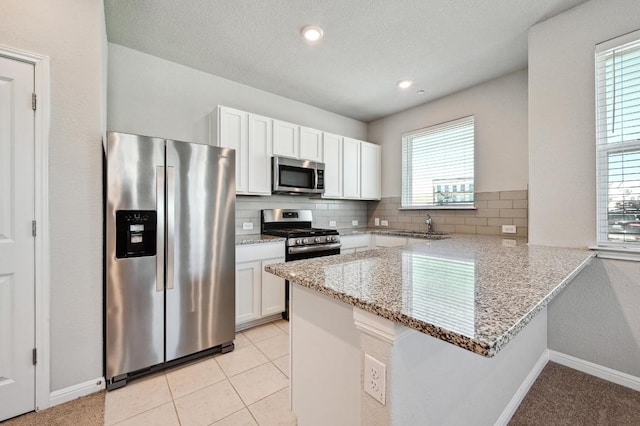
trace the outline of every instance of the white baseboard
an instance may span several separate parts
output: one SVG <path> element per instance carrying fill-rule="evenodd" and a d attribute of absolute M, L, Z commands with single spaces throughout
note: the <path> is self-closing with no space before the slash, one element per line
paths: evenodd
<path fill-rule="evenodd" d="M 507 405 L 498 419 L 495 423 L 495 426 L 500 426 L 507 425 L 511 418 L 514 414 L 524 398 L 542 371 L 549 360 L 549 351 L 547 348 L 542 354 L 532 369 L 523 382 L 519 387 Z"/>
<path fill-rule="evenodd" d="M 606 367 L 562 353 L 553 350 L 549 350 L 549 360 L 585 373 L 640 392 L 640 378 Z"/>
<path fill-rule="evenodd" d="M 50 393 L 50 407 L 61 404 L 98 391 L 105 389 L 105 379 L 101 377 L 64 388 Z"/>

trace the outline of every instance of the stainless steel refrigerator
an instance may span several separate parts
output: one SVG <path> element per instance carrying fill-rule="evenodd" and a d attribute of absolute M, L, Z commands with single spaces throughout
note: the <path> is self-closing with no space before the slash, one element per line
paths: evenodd
<path fill-rule="evenodd" d="M 115 132 L 109 132 L 106 145 L 105 166 L 105 374 L 108 389 L 122 388 L 131 378 L 217 351 L 226 352 L 232 350 L 235 336 L 235 150 Z"/>

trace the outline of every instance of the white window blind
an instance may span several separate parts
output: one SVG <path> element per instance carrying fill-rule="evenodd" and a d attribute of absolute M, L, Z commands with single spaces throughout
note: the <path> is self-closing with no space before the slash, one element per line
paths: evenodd
<path fill-rule="evenodd" d="M 401 208 L 469 208 L 474 206 L 474 117 L 470 116 L 404 134 L 402 138 L 402 191 Z"/>
<path fill-rule="evenodd" d="M 603 245 L 640 246 L 640 31 L 598 46 L 596 50 L 596 99 L 597 119 L 596 132 L 597 156 L 598 244 Z"/>

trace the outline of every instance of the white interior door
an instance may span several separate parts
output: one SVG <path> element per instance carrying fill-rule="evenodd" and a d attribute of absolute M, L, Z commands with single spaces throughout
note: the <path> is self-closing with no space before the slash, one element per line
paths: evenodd
<path fill-rule="evenodd" d="M 34 65 L 0 57 L 0 421 L 33 410 L 35 406 L 35 367 L 33 363 L 33 351 L 35 338 L 34 285 L 34 239 L 32 235 L 32 221 L 34 217 L 34 113 L 31 102 L 34 85 Z"/>

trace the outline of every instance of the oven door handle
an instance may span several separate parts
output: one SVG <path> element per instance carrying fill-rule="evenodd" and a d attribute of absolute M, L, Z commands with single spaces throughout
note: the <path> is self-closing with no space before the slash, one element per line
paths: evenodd
<path fill-rule="evenodd" d="M 331 244 L 313 245 L 309 246 L 291 247 L 288 248 L 288 253 L 291 254 L 307 253 L 311 252 L 324 251 L 341 248 L 341 243 L 333 243 Z"/>

